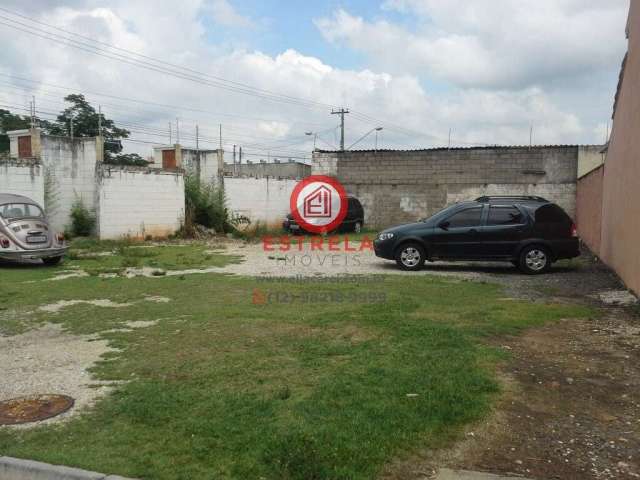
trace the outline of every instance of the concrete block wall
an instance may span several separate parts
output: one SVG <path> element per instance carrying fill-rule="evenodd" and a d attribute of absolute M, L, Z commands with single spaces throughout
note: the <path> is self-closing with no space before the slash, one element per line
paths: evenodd
<path fill-rule="evenodd" d="M 2 160 L 0 163 L 0 193 L 9 193 L 21 195 L 28 197 L 37 202 L 44 208 L 45 204 L 44 191 L 44 168 L 38 162 L 11 160 Z"/>
<path fill-rule="evenodd" d="M 199 175 L 201 182 L 208 184 L 217 182 L 222 173 L 222 167 L 218 150 L 203 150 L 198 152 L 197 150 L 182 148 L 182 167 L 187 174 L 195 175 Z"/>
<path fill-rule="evenodd" d="M 269 163 L 248 163 L 236 164 L 235 169 L 233 163 L 225 163 L 224 168 L 224 175 L 229 176 L 243 176 L 261 178 L 267 177 L 276 178 L 301 179 L 311 175 L 311 165 L 306 164 L 299 162 L 288 162 L 284 161 L 280 163 L 271 162 Z"/>
<path fill-rule="evenodd" d="M 41 135 L 41 156 L 40 160 L 45 169 L 44 188 L 45 207 L 51 222 L 55 228 L 61 230 L 69 225 L 71 208 L 76 199 L 80 199 L 87 208 L 95 210 L 97 205 L 96 165 L 102 160 L 98 158 L 98 146 L 95 138 L 80 138 L 56 137 Z"/>
<path fill-rule="evenodd" d="M 515 147 L 438 149 L 414 151 L 389 151 L 315 152 L 313 156 L 313 174 L 322 174 L 334 176 L 346 187 L 347 192 L 359 197 L 365 209 L 365 223 L 374 227 L 384 227 L 403 222 L 409 222 L 429 216 L 449 204 L 487 194 L 533 194 L 543 196 L 558 203 L 573 217 L 575 210 L 575 203 L 578 151 L 578 146 L 553 146 L 549 147 Z"/>
<path fill-rule="evenodd" d="M 290 210 L 290 196 L 298 181 L 286 179 L 285 180 L 262 178 L 224 178 L 224 185 L 229 207 L 234 213 L 246 216 L 251 219 L 252 223 L 260 222 L 275 227 L 281 225 L 283 219 Z"/>
<path fill-rule="evenodd" d="M 103 239 L 116 239 L 124 237 L 143 239 L 149 236 L 156 238 L 164 238 L 176 232 L 181 227 L 185 213 L 184 176 L 181 172 L 168 172 L 160 170 L 110 167 L 104 166 L 100 178 L 100 187 L 98 199 L 99 237 Z"/>

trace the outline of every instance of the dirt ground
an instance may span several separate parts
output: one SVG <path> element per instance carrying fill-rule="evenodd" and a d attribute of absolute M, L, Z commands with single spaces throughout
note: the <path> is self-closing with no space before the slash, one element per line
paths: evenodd
<path fill-rule="evenodd" d="M 504 391 L 492 415 L 480 424 L 468 427 L 463 441 L 446 451 L 424 452 L 390 466 L 383 476 L 385 480 L 429 479 L 442 467 L 507 474 L 542 480 L 636 479 L 640 477 L 640 309 L 637 305 L 621 305 L 629 296 L 614 274 L 590 255 L 554 266 L 551 273 L 534 277 L 521 274 L 510 265 L 483 263 L 434 263 L 421 272 L 402 272 L 391 262 L 377 259 L 370 251 L 352 254 L 304 251 L 286 259 L 281 252 L 265 252 L 261 245 L 231 241 L 226 244 L 227 252 L 245 256 L 244 262 L 206 271 L 255 276 L 328 276 L 346 274 L 442 275 L 502 284 L 505 288 L 505 296 L 537 302 L 575 302 L 594 306 L 594 316 L 587 320 L 570 319 L 540 328 L 530 330 L 523 335 L 492 340 L 496 346 L 509 352 L 510 358 L 501 365 L 500 375 Z"/>
<path fill-rule="evenodd" d="M 587 320 L 568 319 L 558 323 L 531 330 L 524 335 L 493 340 L 496 346 L 508 350 L 512 357 L 501 366 L 501 378 L 505 393 L 491 417 L 467 430 L 464 440 L 449 450 L 420 455 L 390 467 L 384 479 L 431 479 L 440 467 L 473 470 L 538 479 L 584 480 L 591 479 L 640 479 L 640 310 L 634 305 L 606 304 L 603 300 L 614 302 L 627 296 L 617 277 L 587 253 L 580 260 L 579 267 L 557 267 L 551 274 L 534 277 L 523 276 L 510 269 L 500 271 L 498 267 L 476 267 L 474 271 L 484 273 L 484 279 L 504 284 L 510 296 L 538 301 L 581 302 L 595 306 L 596 315 Z M 470 270 L 468 265 L 436 265 L 429 268 L 449 272 Z"/>
<path fill-rule="evenodd" d="M 506 296 L 537 302 L 563 302 L 584 303 L 594 307 L 594 316 L 587 320 L 568 319 L 559 323 L 531 330 L 520 336 L 495 339 L 496 346 L 510 352 L 510 359 L 502 364 L 500 372 L 504 393 L 490 418 L 468 430 L 463 441 L 450 450 L 426 453 L 392 465 L 382 477 L 386 480 L 431 479 L 440 467 L 480 471 L 538 479 L 586 480 L 591 479 L 640 479 L 640 308 L 635 304 L 621 304 L 635 301 L 613 273 L 587 251 L 579 259 L 555 265 L 551 273 L 534 277 L 521 274 L 509 264 L 491 263 L 428 263 L 422 272 L 402 272 L 391 262 L 378 259 L 368 252 L 357 253 L 357 261 L 337 257 L 337 261 L 321 262 L 326 253 L 305 251 L 295 255 L 297 260 L 311 255 L 311 264 L 283 260 L 283 254 L 263 252 L 261 245 L 247 245 L 243 247 L 246 262 L 226 268 L 229 273 L 256 275 L 310 276 L 352 274 L 442 275 L 503 284 Z"/>
<path fill-rule="evenodd" d="M 493 263 L 428 263 L 422 272 L 402 272 L 391 262 L 376 258 L 371 252 L 339 253 L 312 251 L 307 244 L 302 251 L 283 252 L 263 250 L 263 244 L 249 244 L 232 241 L 227 243 L 227 251 L 244 255 L 244 262 L 213 270 L 227 273 L 254 276 L 328 276 L 350 274 L 442 275 L 503 284 L 508 297 L 538 302 L 564 302 L 585 303 L 594 306 L 595 315 L 589 320 L 568 319 L 562 322 L 531 330 L 520 336 L 495 339 L 496 345 L 510 352 L 510 359 L 502 364 L 500 372 L 504 393 L 490 418 L 468 430 L 464 440 L 450 450 L 426 453 L 392 465 L 383 479 L 430 479 L 440 467 L 473 470 L 551 480 L 626 479 L 640 478 L 640 307 L 618 303 L 633 300 L 614 274 L 587 252 L 577 260 L 556 264 L 551 273 L 534 277 L 521 274 L 509 264 Z"/>

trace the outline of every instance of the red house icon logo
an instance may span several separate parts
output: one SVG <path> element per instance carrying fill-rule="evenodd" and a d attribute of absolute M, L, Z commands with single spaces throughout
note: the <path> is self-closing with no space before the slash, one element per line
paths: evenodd
<path fill-rule="evenodd" d="M 326 186 L 321 185 L 306 196 L 303 200 L 303 204 L 304 216 L 308 218 L 327 218 L 331 217 L 332 195 L 331 191 Z"/>
<path fill-rule="evenodd" d="M 325 233 L 335 230 L 343 221 L 347 212 L 347 197 L 345 189 L 335 178 L 322 175 L 312 175 L 297 183 L 291 194 L 290 201 L 291 214 L 300 227 L 306 232 L 315 233 Z"/>

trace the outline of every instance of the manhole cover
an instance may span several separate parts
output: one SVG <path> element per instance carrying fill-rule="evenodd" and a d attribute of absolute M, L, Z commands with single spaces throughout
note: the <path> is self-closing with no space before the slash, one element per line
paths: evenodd
<path fill-rule="evenodd" d="M 39 421 L 54 417 L 69 410 L 74 404 L 74 399 L 68 396 L 62 395 L 45 394 L 20 397 L 0 402 L 0 425 L 11 425 L 27 423 Z"/>

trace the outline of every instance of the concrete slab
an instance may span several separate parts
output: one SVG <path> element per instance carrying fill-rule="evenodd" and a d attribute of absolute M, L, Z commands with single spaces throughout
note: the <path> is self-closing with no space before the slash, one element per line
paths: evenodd
<path fill-rule="evenodd" d="M 504 476 L 480 472 L 477 472 L 462 470 L 440 469 L 434 480 L 529 480 L 523 477 Z"/>
<path fill-rule="evenodd" d="M 0 480 L 108 480 L 131 480 L 126 478 L 114 475 L 107 475 L 100 473 L 62 466 L 52 465 L 46 463 L 8 457 L 0 457 Z"/>

